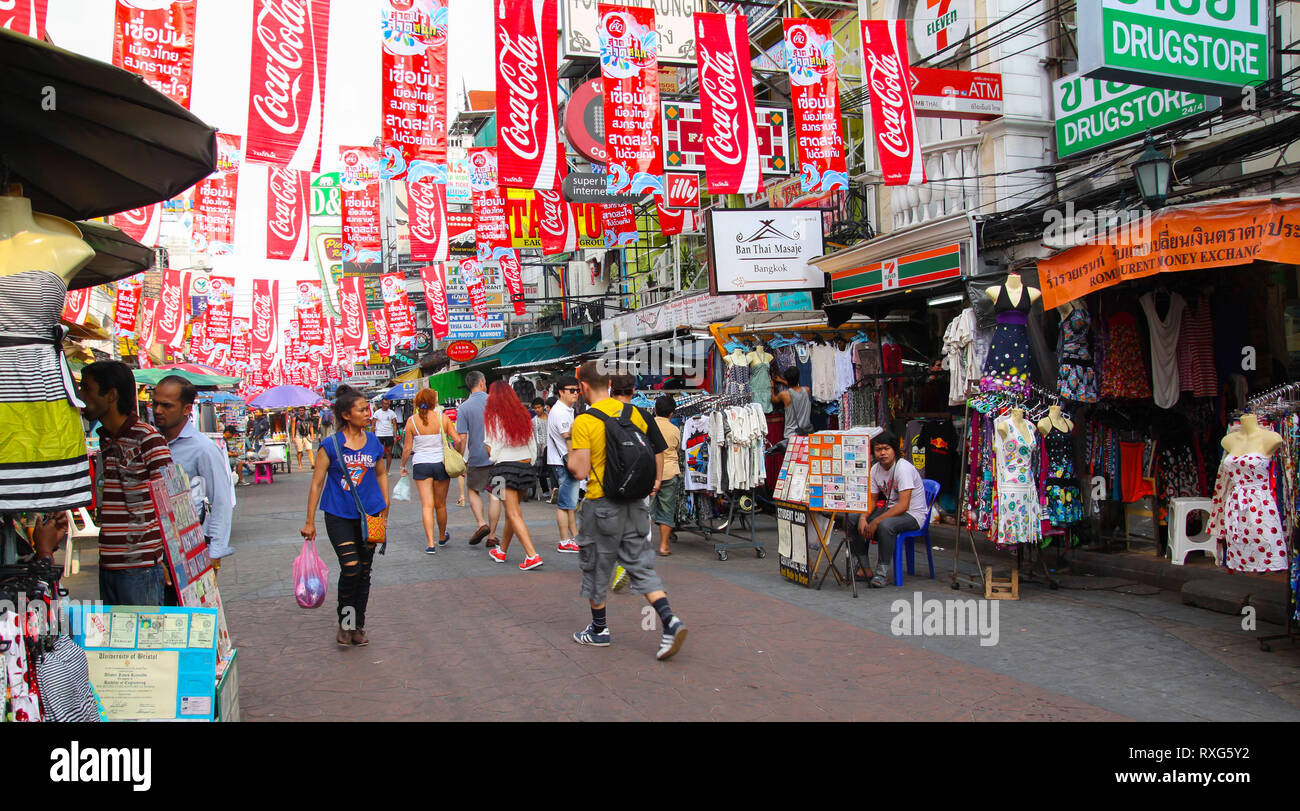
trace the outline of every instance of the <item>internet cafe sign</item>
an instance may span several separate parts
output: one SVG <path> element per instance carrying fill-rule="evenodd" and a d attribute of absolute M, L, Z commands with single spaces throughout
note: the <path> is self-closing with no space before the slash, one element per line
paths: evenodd
<path fill-rule="evenodd" d="M 821 289 L 825 283 L 825 273 L 808 262 L 824 253 L 822 212 L 805 209 L 720 210 L 712 208 L 709 212 L 708 236 L 710 256 L 709 273 L 711 294 L 774 292 Z"/>
<path fill-rule="evenodd" d="M 1158 127 L 1220 106 L 1219 98 L 1190 92 L 1138 86 L 1118 82 L 1087 78 L 1075 74 L 1053 82 L 1053 97 L 1058 158 L 1062 158 L 1096 149 Z"/>
<path fill-rule="evenodd" d="M 1271 8 L 1267 0 L 1078 0 L 1079 70 L 1083 75 L 1152 87 L 1199 92 L 1237 98 L 1245 86 L 1256 85 L 1268 80 L 1268 34 Z"/>
<path fill-rule="evenodd" d="M 702 0 L 626 0 L 622 5 L 654 8 L 659 41 L 659 62 L 696 67 L 696 55 L 694 39 L 693 16 L 696 11 L 705 11 Z M 598 0 L 561 0 L 563 37 L 562 54 L 563 58 L 588 57 L 597 59 L 600 55 L 600 43 L 595 33 L 599 27 Z"/>

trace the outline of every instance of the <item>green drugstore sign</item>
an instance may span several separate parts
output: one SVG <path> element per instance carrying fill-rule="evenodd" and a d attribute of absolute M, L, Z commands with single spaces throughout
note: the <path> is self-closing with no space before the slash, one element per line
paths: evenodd
<path fill-rule="evenodd" d="M 1058 159 L 1090 151 L 1195 114 L 1221 106 L 1218 98 L 1182 91 L 1137 86 L 1118 82 L 1086 78 L 1075 74 L 1053 82 L 1053 96 Z"/>
<path fill-rule="evenodd" d="M 1239 98 L 1244 88 L 1265 82 L 1269 77 L 1269 36 L 1270 8 L 1268 0 L 1078 0 L 1079 70 L 1084 76 L 1126 82 L 1144 86 L 1189 91 Z"/>

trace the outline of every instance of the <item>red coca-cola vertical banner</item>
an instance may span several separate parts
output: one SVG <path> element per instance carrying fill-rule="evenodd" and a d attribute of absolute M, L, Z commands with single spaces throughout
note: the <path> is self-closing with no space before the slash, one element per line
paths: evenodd
<path fill-rule="evenodd" d="M 139 306 L 142 282 L 142 274 L 135 275 L 118 281 L 116 285 L 116 292 L 113 318 L 117 335 L 122 336 L 134 335 L 137 327 Z"/>
<path fill-rule="evenodd" d="M 329 0 L 254 0 L 254 8 L 246 154 L 249 160 L 300 170 L 319 168 L 325 84 L 326 44 L 328 40 Z"/>
<path fill-rule="evenodd" d="M 485 284 L 482 273 L 482 264 L 476 259 L 470 257 L 460 261 L 461 277 L 466 286 L 471 309 L 478 325 L 483 327 L 487 322 L 487 304 Z"/>
<path fill-rule="evenodd" d="M 155 341 L 156 332 L 155 328 L 157 311 L 160 305 L 158 300 L 145 300 L 142 310 L 137 337 L 137 357 L 140 368 L 152 368 L 152 363 L 149 357 L 149 350 Z"/>
<path fill-rule="evenodd" d="M 738 15 L 697 12 L 694 17 L 701 106 L 701 128 L 707 180 L 711 194 L 748 194 L 763 191 L 763 185 L 757 136 L 757 120 L 746 18 Z"/>
<path fill-rule="evenodd" d="M 391 343 L 394 347 L 404 344 L 406 339 L 413 338 L 416 334 L 413 314 L 405 287 L 405 279 L 403 273 L 391 273 L 380 276 L 381 290 L 384 306 L 385 319 L 391 338 Z"/>
<path fill-rule="evenodd" d="M 197 250 L 212 255 L 227 255 L 233 252 L 237 189 L 239 173 L 241 136 L 220 132 L 217 135 L 218 158 L 216 171 L 194 187 L 194 205 L 191 241 Z"/>
<path fill-rule="evenodd" d="M 130 237 L 146 247 L 155 247 L 159 240 L 161 220 L 161 204 L 153 204 L 148 206 L 132 209 L 112 215 L 112 224 Z"/>
<path fill-rule="evenodd" d="M 505 196 L 498 183 L 497 164 L 497 153 L 495 148 L 486 147 L 468 149 L 468 158 L 476 244 L 480 261 L 491 261 L 495 249 L 511 248 L 512 243 L 505 208 Z"/>
<path fill-rule="evenodd" d="M 179 348 L 183 342 L 186 310 L 183 294 L 182 272 L 177 269 L 168 269 L 164 271 L 155 328 L 156 341 L 169 348 Z"/>
<path fill-rule="evenodd" d="M 90 287 L 76 290 L 69 290 L 65 297 L 65 304 L 61 316 L 63 320 L 80 325 L 85 324 L 88 313 L 90 294 Z"/>
<path fill-rule="evenodd" d="M 685 220 L 688 213 L 686 210 L 666 208 L 661 200 L 656 199 L 656 209 L 661 232 L 665 237 L 683 234 Z"/>
<path fill-rule="evenodd" d="M 384 310 L 374 310 L 369 312 L 373 327 L 373 335 L 372 348 L 380 356 L 390 356 L 392 349 L 391 335 Z"/>
<path fill-rule="evenodd" d="M 497 135 L 500 184 L 504 187 L 557 190 L 557 163 L 561 158 L 557 148 L 558 128 L 558 51 L 555 36 L 558 26 L 557 0 L 495 0 Z"/>
<path fill-rule="evenodd" d="M 608 183 L 607 190 L 612 194 L 664 193 L 663 180 L 658 72 L 658 39 L 654 9 L 599 3 L 598 35 L 600 44 Z"/>
<path fill-rule="evenodd" d="M 343 354 L 350 359 L 364 358 L 368 350 L 369 336 L 366 315 L 366 296 L 364 286 L 364 280 L 360 277 L 353 276 L 343 278 L 338 289 L 341 319 L 342 339 L 338 345 L 344 350 Z"/>
<path fill-rule="evenodd" d="M 340 175 L 342 224 L 345 259 L 354 262 L 359 251 L 378 251 L 381 247 L 380 228 L 379 151 L 371 147 L 340 147 Z"/>
<path fill-rule="evenodd" d="M 536 212 L 533 218 L 538 220 L 542 252 L 545 256 L 576 251 L 578 247 L 578 228 L 573 204 L 565 200 L 559 191 L 534 191 L 534 205 Z"/>
<path fill-rule="evenodd" d="M 449 312 L 446 293 L 446 279 L 445 266 L 441 263 L 420 267 L 420 275 L 424 290 L 427 311 L 435 340 L 444 339 L 449 333 Z"/>
<path fill-rule="evenodd" d="M 446 185 L 433 174 L 419 171 L 424 162 L 416 162 L 406 180 L 409 220 L 409 234 L 412 260 L 444 262 L 448 255 L 448 242 Z"/>
<path fill-rule="evenodd" d="M 47 0 L 7 0 L 0 3 L 0 28 L 9 30 L 29 36 L 35 39 L 43 39 L 45 35 L 47 15 Z"/>
<path fill-rule="evenodd" d="M 908 185 L 926 182 L 912 97 L 905 25 L 903 20 L 862 20 L 861 29 L 867 82 L 870 86 L 872 123 L 880 166 L 885 185 Z"/>
<path fill-rule="evenodd" d="M 276 350 L 280 332 L 278 317 L 279 304 L 278 299 L 279 280 L 254 279 L 253 286 L 252 313 L 250 323 L 249 341 L 250 351 L 254 354 L 272 352 Z"/>
<path fill-rule="evenodd" d="M 847 188 L 848 182 L 844 144 L 841 130 L 838 73 L 830 19 L 784 18 L 783 22 L 786 63 L 791 88 L 794 132 L 800 166 L 801 189 L 805 192 L 824 192 Z"/>
<path fill-rule="evenodd" d="M 381 139 L 386 152 L 394 147 L 406 166 L 419 159 L 446 166 L 447 158 L 448 6 L 439 0 L 380 0 L 382 51 Z M 393 167 L 392 178 L 402 178 L 404 166 L 386 155 Z"/>
<path fill-rule="evenodd" d="M 196 0 L 172 0 L 166 3 L 155 0 L 117 0 L 116 5 L 112 64 L 142 77 L 147 84 L 188 109 L 192 81 Z"/>
<path fill-rule="evenodd" d="M 517 251 L 513 248 L 505 251 L 499 258 L 499 265 L 506 289 L 516 315 L 524 315 L 526 311 L 526 305 L 524 301 L 522 277 L 522 270 Z"/>
<path fill-rule="evenodd" d="M 271 166 L 269 173 L 267 197 L 266 255 L 267 259 L 306 261 L 309 238 L 308 218 L 311 189 L 309 172 Z"/>

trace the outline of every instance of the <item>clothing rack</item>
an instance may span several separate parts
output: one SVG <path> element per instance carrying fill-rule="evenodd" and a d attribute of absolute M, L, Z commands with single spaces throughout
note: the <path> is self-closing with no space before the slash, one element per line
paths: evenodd
<path fill-rule="evenodd" d="M 739 393 L 718 395 L 712 394 L 701 394 L 689 395 L 676 401 L 675 416 L 688 417 L 719 410 L 726 407 L 737 405 L 743 405 L 753 402 L 752 393 L 747 391 Z"/>
<path fill-rule="evenodd" d="M 754 516 L 757 506 L 757 487 L 751 487 L 714 494 L 709 491 L 682 491 L 687 498 L 693 523 L 674 525 L 674 531 L 684 531 L 699 535 L 707 540 L 721 532 L 723 540 L 714 542 L 714 550 L 721 561 L 726 561 L 728 550 L 735 548 L 754 548 L 759 558 L 767 557 L 764 543 L 756 537 Z M 678 400 L 674 416 L 691 417 L 723 410 L 728 407 L 747 405 L 753 401 L 750 391 L 727 395 L 695 394 Z M 719 526 L 704 525 L 702 518 L 703 509 L 711 511 L 719 496 L 727 501 L 727 515 Z M 738 518 L 749 526 L 749 539 L 730 540 L 733 523 Z M 686 469 L 683 449 L 679 453 L 679 463 L 682 470 Z M 725 457 L 719 464 L 725 463 Z"/>

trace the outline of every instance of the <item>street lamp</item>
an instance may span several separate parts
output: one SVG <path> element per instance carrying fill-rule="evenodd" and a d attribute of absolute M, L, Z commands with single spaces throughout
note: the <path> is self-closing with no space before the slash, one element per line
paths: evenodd
<path fill-rule="evenodd" d="M 1158 209 L 1164 205 L 1170 191 L 1172 174 L 1172 161 L 1168 156 L 1156 149 L 1154 140 L 1148 131 L 1145 141 L 1145 150 L 1132 166 L 1132 170 L 1140 195 L 1149 208 Z"/>
<path fill-rule="evenodd" d="M 557 322 L 552 324 L 550 331 L 553 338 L 558 341 L 562 336 L 564 329 L 563 324 Z"/>

